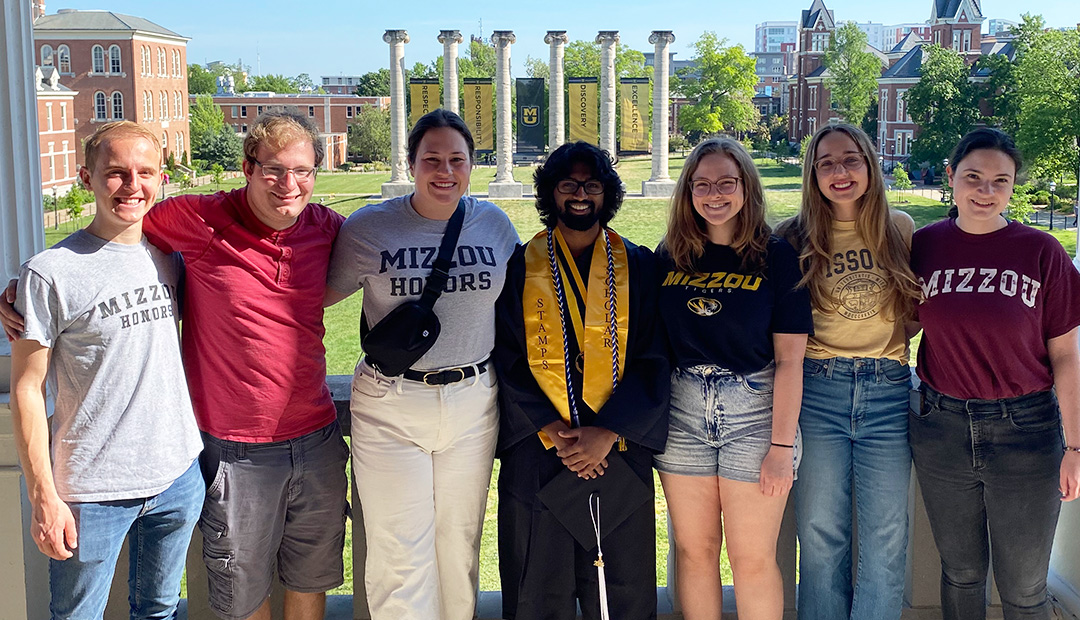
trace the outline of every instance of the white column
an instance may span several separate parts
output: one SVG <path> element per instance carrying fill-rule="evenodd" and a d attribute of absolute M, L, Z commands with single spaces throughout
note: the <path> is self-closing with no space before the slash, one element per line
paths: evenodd
<path fill-rule="evenodd" d="M 616 47 L 619 41 L 618 31 L 600 31 L 595 40 L 601 46 L 600 53 L 600 147 L 610 153 L 613 157 L 617 155 L 616 150 L 616 132 L 615 128 L 616 112 L 616 80 L 615 65 Z"/>
<path fill-rule="evenodd" d="M 408 180 L 407 167 L 407 137 L 404 74 L 404 45 L 410 41 L 406 30 L 386 30 L 383 39 L 390 46 L 391 118 L 391 179 L 381 187 L 383 199 L 407 194 L 413 190 L 413 184 Z"/>
<path fill-rule="evenodd" d="M 7 87 L 0 100 L 0 287 L 16 275 L 22 262 L 44 248 L 44 234 L 36 92 L 34 84 L 35 69 L 32 27 L 34 6 L 24 0 L 3 0 L 3 10 L 0 14 L 0 48 L 4 61 L 0 63 L 0 82 Z M 10 348 L 6 338 L 0 336 L 0 538 L 6 542 L 0 547 L 0 605 L 3 617 L 21 620 L 48 617 L 49 590 L 46 558 L 29 538 L 30 508 L 24 489 L 25 483 L 19 466 L 9 405 Z"/>
<path fill-rule="evenodd" d="M 553 151 L 565 142 L 565 101 L 564 58 L 565 44 L 569 41 L 565 31 L 553 31 L 547 31 L 544 41 L 550 45 L 549 64 L 549 152 Z"/>
<path fill-rule="evenodd" d="M 506 30 L 494 31 L 491 38 L 496 50 L 496 163 L 496 177 L 489 185 L 489 196 L 493 198 L 522 198 L 523 185 L 513 179 L 512 151 L 513 147 L 511 98 L 510 47 L 516 40 L 514 32 Z"/>
<path fill-rule="evenodd" d="M 459 98 L 457 64 L 458 51 L 457 46 L 464 41 L 459 30 L 441 30 L 437 40 L 443 44 L 443 58 L 444 62 L 443 75 L 443 108 L 456 113 L 460 113 L 459 106 Z"/>
<path fill-rule="evenodd" d="M 642 183 L 642 194 L 647 197 L 670 197 L 676 183 L 671 179 L 668 171 L 669 165 L 669 75 L 670 69 L 669 46 L 676 39 L 671 31 L 652 31 L 648 41 L 654 44 L 654 64 L 652 118 L 652 169 L 650 179 Z"/>

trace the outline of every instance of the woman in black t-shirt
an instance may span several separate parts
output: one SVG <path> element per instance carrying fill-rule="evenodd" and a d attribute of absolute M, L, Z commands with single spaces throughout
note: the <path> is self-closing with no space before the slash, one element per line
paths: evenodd
<path fill-rule="evenodd" d="M 727 138 L 704 141 L 692 151 L 676 184 L 666 235 L 658 254 L 663 263 L 660 303 L 671 345 L 673 364 L 670 432 L 665 452 L 655 458 L 669 507 L 677 545 L 680 601 L 687 620 L 719 618 L 722 606 L 719 560 L 723 539 L 721 516 L 728 532 L 728 546 L 741 618 L 779 620 L 783 612 L 782 582 L 775 557 L 780 524 L 794 475 L 804 350 L 812 325 L 809 294 L 796 286 L 800 276 L 795 250 L 785 241 L 770 235 L 761 180 L 751 158 L 738 142 Z"/>

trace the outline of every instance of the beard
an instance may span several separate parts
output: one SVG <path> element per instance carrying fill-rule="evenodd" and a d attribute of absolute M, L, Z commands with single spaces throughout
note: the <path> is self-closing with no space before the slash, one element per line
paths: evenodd
<path fill-rule="evenodd" d="M 599 207 L 591 200 L 587 200 L 582 203 L 588 203 L 590 207 L 589 211 L 582 213 L 574 213 L 570 211 L 568 206 L 563 209 L 558 211 L 558 219 L 562 222 L 569 228 L 576 231 L 587 231 L 593 227 L 599 220 L 601 207 Z"/>

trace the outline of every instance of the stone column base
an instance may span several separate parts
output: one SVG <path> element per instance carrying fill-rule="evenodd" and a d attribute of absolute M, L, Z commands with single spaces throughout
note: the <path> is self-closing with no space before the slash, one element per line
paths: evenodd
<path fill-rule="evenodd" d="M 667 198 L 672 197 L 676 183 L 674 180 L 669 179 L 665 180 L 648 180 L 642 182 L 642 193 L 645 198 Z"/>
<path fill-rule="evenodd" d="M 517 198 L 519 199 L 523 197 L 523 185 L 521 182 L 512 181 L 508 182 L 490 182 L 488 189 L 489 198 Z"/>
<path fill-rule="evenodd" d="M 381 190 L 382 198 L 387 199 L 406 195 L 412 192 L 414 188 L 414 183 L 406 181 L 391 182 L 382 183 Z"/>

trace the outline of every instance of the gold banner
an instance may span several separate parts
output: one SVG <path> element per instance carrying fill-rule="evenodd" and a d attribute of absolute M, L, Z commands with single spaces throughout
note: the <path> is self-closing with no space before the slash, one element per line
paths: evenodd
<path fill-rule="evenodd" d="M 598 87 L 597 78 L 569 78 L 569 100 L 570 120 L 569 135 L 570 141 L 581 141 L 595 145 L 599 145 L 598 116 Z"/>
<path fill-rule="evenodd" d="M 493 86 L 491 78 L 464 78 L 464 107 L 462 116 L 471 131 L 477 151 L 493 151 L 493 130 L 494 121 L 492 109 L 493 95 Z"/>
<path fill-rule="evenodd" d="M 620 80 L 621 123 L 619 148 L 620 152 L 647 152 L 649 148 L 649 134 L 648 121 L 646 117 L 650 96 L 650 86 L 648 78 L 636 78 Z"/>
<path fill-rule="evenodd" d="M 437 79 L 411 79 L 409 83 L 410 95 L 410 103 L 409 126 L 413 127 L 422 116 L 440 107 L 440 100 L 439 83 Z"/>

